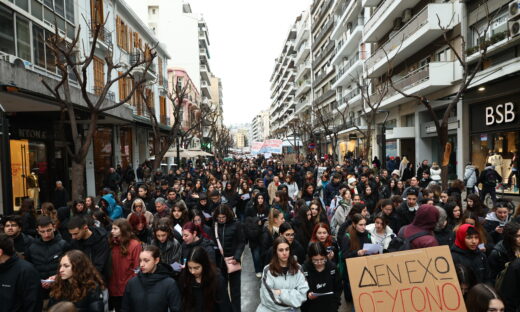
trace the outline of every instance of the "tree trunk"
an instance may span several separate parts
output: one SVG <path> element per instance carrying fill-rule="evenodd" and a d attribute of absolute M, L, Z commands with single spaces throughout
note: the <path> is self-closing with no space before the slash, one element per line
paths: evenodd
<path fill-rule="evenodd" d="M 448 133 L 447 126 L 445 127 L 441 126 L 441 128 L 439 132 L 439 138 L 440 144 L 442 148 L 442 158 L 440 164 L 439 164 L 441 168 L 441 177 L 442 189 L 445 190 L 448 188 L 448 171 L 449 159 L 449 155 L 447 155 L 448 159 L 445 159 L 446 155 L 445 155 L 448 142 Z"/>
<path fill-rule="evenodd" d="M 71 178 L 72 182 L 71 187 L 71 199 L 76 200 L 85 199 L 85 159 L 81 163 L 77 163 L 73 158 L 72 163 L 72 167 Z"/>

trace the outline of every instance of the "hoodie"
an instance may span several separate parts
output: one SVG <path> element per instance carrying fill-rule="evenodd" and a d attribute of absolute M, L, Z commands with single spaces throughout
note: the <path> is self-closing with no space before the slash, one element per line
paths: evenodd
<path fill-rule="evenodd" d="M 98 271 L 106 278 L 108 277 L 109 269 L 109 265 L 110 249 L 108 243 L 108 235 L 106 231 L 102 228 L 98 227 L 88 227 L 92 234 L 88 239 L 82 240 L 72 240 L 72 249 L 77 249 L 84 252 L 89 258 L 92 262 Z"/>
<path fill-rule="evenodd" d="M 111 220 L 115 220 L 122 217 L 122 210 L 121 206 L 117 205 L 117 203 L 112 194 L 107 194 L 102 197 L 102 198 L 107 204 L 106 211 Z"/>
<path fill-rule="evenodd" d="M 505 221 L 498 219 L 495 213 L 496 212 L 491 212 L 486 215 L 485 221 L 483 225 L 485 229 L 491 236 L 493 240 L 494 244 L 496 244 L 503 239 L 503 234 L 496 232 L 495 229 L 499 226 L 505 226 L 510 220 L 510 218 L 509 214 Z"/>
<path fill-rule="evenodd" d="M 477 248 L 476 250 L 471 250 L 466 246 L 465 241 L 466 236 L 469 228 L 473 228 L 476 232 L 475 227 L 469 224 L 465 224 L 460 226 L 456 232 L 456 237 L 454 246 L 451 247 L 451 252 L 453 260 L 455 265 L 459 264 L 463 265 L 469 269 L 474 273 L 478 283 L 484 283 L 489 281 L 489 268 L 487 259 L 486 255 Z"/>
<path fill-rule="evenodd" d="M 137 213 L 134 208 L 135 202 L 136 201 L 134 201 L 131 206 L 131 213 L 128 215 L 127 220 L 130 220 L 131 216 L 135 214 L 136 215 L 144 215 L 144 216 L 146 219 L 147 224 L 149 228 L 151 228 L 153 224 L 154 217 L 152 213 L 146 209 L 146 205 L 145 203 L 143 208 L 142 206 L 142 210 L 141 213 Z"/>
<path fill-rule="evenodd" d="M 173 269 L 168 265 L 159 262 L 154 273 L 140 273 L 129 281 L 125 289 L 121 311 L 130 312 L 146 311 L 165 312 L 169 311 L 173 312 L 177 312 L 181 311 L 181 296 L 175 280 L 172 278 Z"/>
<path fill-rule="evenodd" d="M 431 205 L 421 205 L 417 211 L 414 218 L 412 223 L 406 226 L 402 229 L 404 237 L 407 238 L 420 232 L 430 232 L 431 234 L 426 235 L 419 237 L 410 242 L 411 249 L 414 249 L 430 247 L 434 247 L 439 245 L 436 239 L 433 234 L 433 231 L 435 227 L 439 217 L 439 211 L 435 206 Z"/>

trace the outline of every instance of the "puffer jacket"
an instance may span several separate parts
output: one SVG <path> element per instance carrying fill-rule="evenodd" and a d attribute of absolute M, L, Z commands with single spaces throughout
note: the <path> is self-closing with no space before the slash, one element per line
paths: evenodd
<path fill-rule="evenodd" d="M 173 270 L 170 266 L 163 263 L 159 263 L 154 273 L 144 273 L 140 272 L 137 276 L 132 278 L 126 286 L 123 298 L 121 311 L 126 312 L 139 312 L 143 311 L 166 312 L 181 312 L 181 297 L 180 292 L 174 279 L 172 278 Z"/>
<path fill-rule="evenodd" d="M 338 233 L 339 227 L 345 222 L 349 212 L 352 207 L 352 202 L 346 202 L 348 201 L 341 199 L 339 203 L 336 208 L 330 224 L 331 231 L 333 235 L 337 235 Z"/>
<path fill-rule="evenodd" d="M 455 265 L 460 263 L 464 265 L 474 273 L 478 283 L 485 283 L 489 281 L 489 268 L 487 259 L 486 255 L 477 248 L 476 250 L 469 250 L 465 244 L 465 237 L 469 227 L 475 228 L 473 226 L 468 224 L 464 224 L 457 230 L 455 244 L 452 246 L 451 251 L 452 257 Z"/>
<path fill-rule="evenodd" d="M 465 168 L 464 175 L 464 179 L 466 187 L 472 189 L 477 183 L 478 179 L 475 166 L 471 165 L 467 165 Z"/>
<path fill-rule="evenodd" d="M 194 242 L 190 244 L 186 244 L 185 242 L 182 243 L 181 252 L 181 259 L 188 259 L 191 252 L 195 247 L 199 246 L 206 251 L 211 262 L 215 263 L 216 260 L 215 255 L 215 246 L 212 241 L 209 240 L 205 238 L 201 238 L 196 242 Z"/>
<path fill-rule="evenodd" d="M 40 280 L 39 275 L 31 263 L 19 258 L 16 254 L 0 265 L 0 312 L 10 312 L 14 311 L 19 312 L 38 312 L 42 311 L 42 302 Z"/>
<path fill-rule="evenodd" d="M 441 167 L 433 168 L 434 167 L 430 168 L 431 179 L 435 182 L 438 183 L 441 181 Z"/>
<path fill-rule="evenodd" d="M 60 258 L 66 251 L 70 249 L 70 245 L 58 235 L 51 240 L 46 242 L 41 239 L 41 238 L 34 240 L 27 250 L 26 256 L 26 260 L 32 263 L 36 269 L 40 274 L 40 279 L 47 279 L 57 273 Z"/>
<path fill-rule="evenodd" d="M 366 226 L 366 231 L 369 233 L 371 238 L 372 244 L 378 244 L 382 246 L 384 251 L 385 250 L 389 248 L 388 247 L 392 239 L 396 236 L 391 228 L 387 225 L 385 229 L 385 233 L 382 235 L 378 234 L 375 228 L 375 223 L 371 223 Z"/>
<path fill-rule="evenodd" d="M 174 238 L 172 238 L 163 243 L 153 238 L 151 245 L 154 245 L 160 249 L 160 256 L 161 262 L 169 265 L 175 262 L 179 262 L 181 257 L 181 244 Z"/>
<path fill-rule="evenodd" d="M 217 223 L 218 234 L 221 246 L 223 247 L 224 257 L 233 257 L 236 261 L 240 262 L 245 246 L 245 237 L 242 225 L 240 222 L 233 220 L 224 224 Z M 226 267 L 224 260 L 220 252 L 217 249 L 216 253 L 217 265 L 224 271 Z M 215 237 L 213 237 L 214 246 L 218 246 L 218 244 Z M 211 234 L 214 236 L 215 234 L 215 229 L 213 226 Z"/>
<path fill-rule="evenodd" d="M 144 208 L 143 206 L 142 209 L 143 209 L 140 214 L 143 215 L 146 219 L 147 224 L 149 228 L 151 228 L 153 224 L 154 218 L 153 214 L 149 211 L 146 208 L 146 204 Z M 139 213 L 135 212 L 134 205 L 135 201 L 134 201 L 131 206 L 131 213 L 128 215 L 127 220 L 130 220 L 130 217 L 135 214 L 135 215 L 139 215 Z"/>
<path fill-rule="evenodd" d="M 121 206 L 118 205 L 112 194 L 107 194 L 102 197 L 102 199 L 108 204 L 107 207 L 107 211 L 106 211 L 108 215 L 111 220 L 115 220 L 122 217 L 122 210 Z"/>
<path fill-rule="evenodd" d="M 297 312 L 301 306 L 307 299 L 307 294 L 309 287 L 304 275 L 299 269 L 296 274 L 292 275 L 288 273 L 278 276 L 273 276 L 269 270 L 269 265 L 267 265 L 263 271 L 260 290 L 260 304 L 255 312 L 279 312 L 286 311 Z M 281 294 L 276 296 L 273 292 L 274 289 L 281 290 Z"/>

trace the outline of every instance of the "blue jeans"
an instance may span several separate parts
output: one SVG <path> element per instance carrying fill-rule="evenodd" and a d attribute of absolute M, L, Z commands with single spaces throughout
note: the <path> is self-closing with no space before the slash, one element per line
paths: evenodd
<path fill-rule="evenodd" d="M 262 273 L 263 269 L 262 265 L 261 252 L 261 246 L 259 245 L 255 247 L 253 247 L 251 248 L 251 252 L 253 260 L 254 267 L 255 269 L 255 273 Z"/>

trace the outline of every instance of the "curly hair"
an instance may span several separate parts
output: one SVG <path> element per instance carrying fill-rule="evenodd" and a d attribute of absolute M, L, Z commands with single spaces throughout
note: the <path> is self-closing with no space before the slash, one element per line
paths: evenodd
<path fill-rule="evenodd" d="M 88 292 L 98 289 L 104 289 L 104 283 L 102 278 L 99 273 L 90 260 L 82 251 L 76 250 L 72 250 L 65 253 L 59 261 L 66 257 L 69 259 L 73 273 L 71 277 L 65 280 L 61 278 L 60 274 L 57 274 L 56 279 L 52 286 L 50 296 L 58 300 L 64 300 L 74 302 L 79 302 L 87 296 Z"/>

